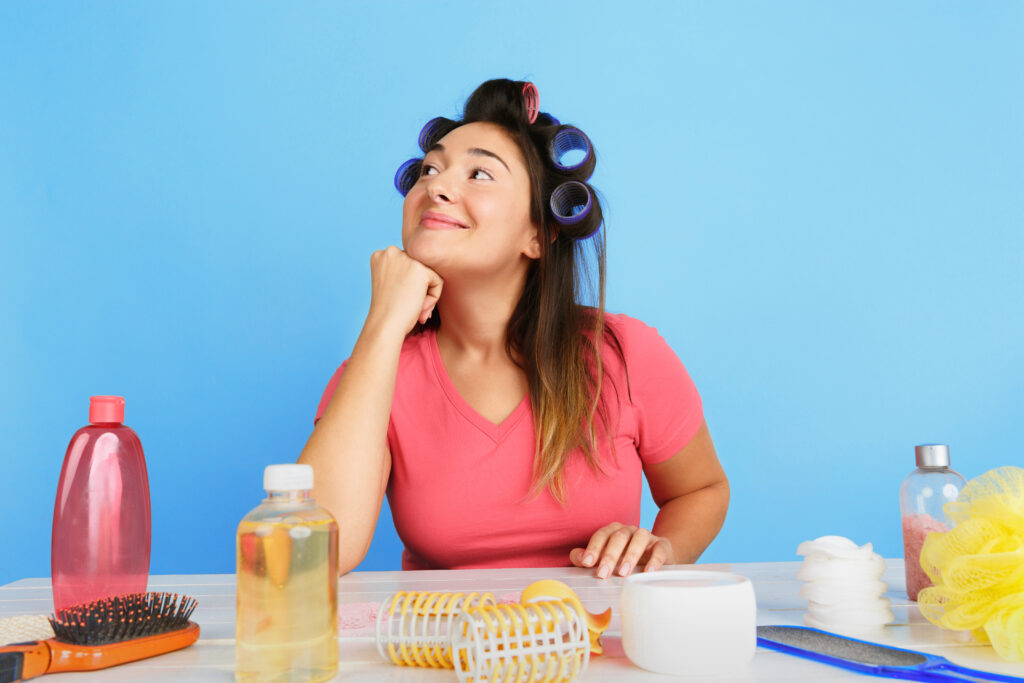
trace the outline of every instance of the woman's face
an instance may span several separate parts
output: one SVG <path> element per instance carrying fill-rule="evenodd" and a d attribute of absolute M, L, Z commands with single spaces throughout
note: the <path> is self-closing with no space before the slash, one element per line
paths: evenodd
<path fill-rule="evenodd" d="M 477 122 L 460 126 L 441 139 L 425 156 L 421 177 L 406 196 L 403 208 L 402 241 L 407 254 L 446 277 L 462 274 L 492 277 L 526 268 L 530 259 L 539 258 L 536 226 L 530 221 L 530 181 L 525 162 L 518 147 L 503 129 L 491 123 Z"/>

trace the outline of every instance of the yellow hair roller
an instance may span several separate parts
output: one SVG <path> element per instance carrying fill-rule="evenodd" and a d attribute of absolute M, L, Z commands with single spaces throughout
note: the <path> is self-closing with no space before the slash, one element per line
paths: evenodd
<path fill-rule="evenodd" d="M 600 637 L 610 624 L 611 616 L 611 608 L 600 614 L 589 613 L 583 606 L 577 594 L 568 585 L 556 580 L 540 580 L 528 586 L 521 596 L 521 603 L 527 603 L 539 600 L 564 600 L 576 608 L 583 618 L 588 630 L 591 653 L 597 655 L 603 654 L 603 646 L 600 641 Z"/>
<path fill-rule="evenodd" d="M 376 624 L 377 646 L 382 658 L 397 665 L 442 668 L 453 668 L 450 633 L 453 619 L 461 610 L 481 606 L 495 605 L 495 598 L 489 593 L 449 593 L 414 591 L 400 591 L 381 604 Z"/>
<path fill-rule="evenodd" d="M 587 612 L 575 592 L 563 582 L 544 580 L 531 584 L 523 593 L 519 604 L 498 604 L 490 593 L 398 592 L 382 603 L 377 619 L 377 646 L 381 657 L 398 665 L 455 669 L 461 683 L 565 683 L 584 671 L 591 655 L 603 653 L 600 637 L 610 624 L 611 608 L 599 615 Z"/>
<path fill-rule="evenodd" d="M 524 604 L 506 604 L 472 608 L 459 613 L 453 625 L 452 642 L 456 673 L 461 683 L 566 683 L 585 671 L 590 655 L 588 631 L 581 614 L 568 600 L 541 600 Z"/>

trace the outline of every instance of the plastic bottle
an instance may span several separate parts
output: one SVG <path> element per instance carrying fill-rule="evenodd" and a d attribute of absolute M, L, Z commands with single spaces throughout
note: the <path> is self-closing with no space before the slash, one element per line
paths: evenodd
<path fill-rule="evenodd" d="M 71 438 L 63 463 L 55 502 L 51 543 L 51 577 L 55 610 L 111 596 L 145 591 L 148 578 L 151 542 L 150 500 L 147 470 L 141 443 L 135 431 L 123 424 L 125 400 L 117 396 L 94 396 L 90 398 L 89 425 L 78 430 Z"/>
<path fill-rule="evenodd" d="M 337 623 L 337 578 L 338 526 L 330 513 L 317 505 L 312 497 L 313 471 L 310 465 L 270 465 L 264 471 L 264 486 L 269 497 L 242 519 L 238 527 L 236 548 L 237 566 L 236 681 L 248 683 L 326 681 L 334 676 L 338 666 Z"/>
<path fill-rule="evenodd" d="M 917 468 L 906 477 L 901 487 L 900 496 L 907 594 L 910 599 L 916 601 L 919 591 L 933 585 L 921 566 L 920 554 L 927 533 L 948 531 L 952 524 L 943 511 L 943 506 L 948 502 L 955 500 L 966 483 L 964 478 L 950 467 L 949 449 L 947 445 L 929 444 L 915 446 L 915 452 Z"/>

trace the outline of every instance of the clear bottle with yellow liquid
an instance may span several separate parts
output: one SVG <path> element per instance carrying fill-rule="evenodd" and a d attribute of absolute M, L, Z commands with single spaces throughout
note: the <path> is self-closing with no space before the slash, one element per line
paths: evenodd
<path fill-rule="evenodd" d="M 337 523 L 328 511 L 318 506 L 312 497 L 313 471 L 310 465 L 270 465 L 264 471 L 264 486 L 268 497 L 241 520 L 237 533 L 236 681 L 240 683 L 302 683 L 328 680 L 335 675 L 338 665 L 337 623 Z"/>

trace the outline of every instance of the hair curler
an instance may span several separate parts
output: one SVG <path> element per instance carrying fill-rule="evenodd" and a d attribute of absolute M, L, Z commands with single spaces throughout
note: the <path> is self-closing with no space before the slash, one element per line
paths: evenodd
<path fill-rule="evenodd" d="M 535 85 L 531 82 L 524 82 L 522 88 L 522 93 L 527 114 L 527 120 L 529 124 L 533 124 L 536 120 L 539 113 L 539 94 Z"/>
<path fill-rule="evenodd" d="M 376 637 L 378 651 L 383 659 L 400 666 L 412 666 L 442 668 L 453 668 L 451 643 L 452 621 L 460 611 L 481 606 L 492 606 L 497 603 L 491 593 L 449 593 L 414 591 L 400 591 L 381 604 L 376 624 Z"/>
<path fill-rule="evenodd" d="M 580 129 L 570 126 L 566 126 L 557 131 L 552 137 L 549 144 L 549 153 L 554 164 L 560 171 L 570 172 L 581 168 L 590 160 L 592 153 L 592 146 L 588 137 Z M 584 154 L 580 161 L 574 164 L 563 164 L 563 159 L 568 153 L 581 150 Z"/>
<path fill-rule="evenodd" d="M 570 225 L 582 221 L 590 212 L 593 203 L 591 191 L 584 183 L 577 181 L 568 181 L 557 186 L 551 195 L 549 204 L 555 220 L 564 225 Z"/>
<path fill-rule="evenodd" d="M 586 610 L 575 591 L 569 586 L 561 581 L 550 579 L 535 581 L 527 587 L 520 596 L 523 604 L 541 601 L 559 600 L 568 603 L 581 614 L 588 631 L 591 654 L 600 655 L 604 652 L 600 638 L 610 624 L 612 611 L 610 607 L 604 612 L 600 614 L 592 613 Z"/>
<path fill-rule="evenodd" d="M 588 632 L 583 616 L 568 600 L 551 600 L 519 604 L 505 604 L 472 608 L 461 612 L 456 616 L 451 636 L 452 650 L 456 674 L 461 683 L 515 683 L 567 682 L 584 672 L 589 661 L 590 651 Z"/>
<path fill-rule="evenodd" d="M 414 158 L 406 161 L 399 167 L 395 175 L 394 184 L 397 191 L 403 196 L 407 194 L 415 184 L 420 177 L 422 164 L 422 159 Z"/>
<path fill-rule="evenodd" d="M 445 125 L 449 121 L 444 117 L 435 117 L 427 122 L 420 131 L 418 138 L 418 144 L 421 150 L 426 153 L 435 141 L 437 133 L 441 126 Z"/>

